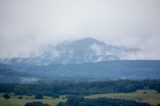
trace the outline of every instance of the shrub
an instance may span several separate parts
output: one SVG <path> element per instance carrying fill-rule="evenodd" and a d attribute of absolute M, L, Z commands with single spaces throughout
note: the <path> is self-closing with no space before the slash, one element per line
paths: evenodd
<path fill-rule="evenodd" d="M 36 93 L 35 98 L 36 99 L 43 99 L 43 94 L 41 93 Z"/>
<path fill-rule="evenodd" d="M 9 99 L 10 98 L 9 94 L 6 93 L 2 96 L 6 99 Z"/>
<path fill-rule="evenodd" d="M 29 102 L 31 103 L 26 103 L 25 106 L 50 106 L 50 105 L 42 103 L 43 102 Z"/>
<path fill-rule="evenodd" d="M 19 96 L 18 99 L 23 99 L 23 97 L 21 96 Z"/>
<path fill-rule="evenodd" d="M 58 98 L 59 98 L 59 95 L 55 94 L 53 94 L 52 97 L 53 99 Z"/>

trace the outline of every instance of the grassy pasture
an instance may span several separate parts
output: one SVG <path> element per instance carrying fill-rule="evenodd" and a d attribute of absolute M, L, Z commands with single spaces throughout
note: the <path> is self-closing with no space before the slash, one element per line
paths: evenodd
<path fill-rule="evenodd" d="M 86 96 L 86 98 L 93 99 L 101 97 L 108 98 L 122 99 L 129 100 L 133 100 L 139 102 L 143 102 L 151 104 L 155 106 L 158 104 L 160 104 L 160 94 L 158 93 L 151 93 L 153 92 L 148 93 L 144 94 L 146 93 L 134 92 L 132 93 L 116 93 L 104 94 L 100 94 L 88 96 Z"/>
<path fill-rule="evenodd" d="M 11 98 L 9 100 L 5 100 L 2 96 L 4 94 L 0 94 L 0 106 L 24 106 L 26 103 L 36 101 L 41 101 L 41 102 L 49 104 L 51 106 L 55 106 L 60 102 L 65 102 L 66 100 L 67 99 L 56 98 L 58 99 L 53 99 L 50 97 L 46 97 L 45 95 L 44 99 L 34 99 L 34 96 L 23 96 L 23 99 L 18 99 L 18 96 L 11 95 Z"/>
<path fill-rule="evenodd" d="M 158 93 L 149 92 L 149 93 L 134 92 L 132 93 L 116 93 L 104 94 L 100 94 L 88 96 L 85 96 L 85 98 L 93 99 L 101 97 L 108 98 L 124 99 L 129 100 L 134 100 L 138 102 L 143 102 L 151 104 L 155 106 L 158 104 L 160 104 L 160 94 Z M 55 106 L 60 102 L 65 102 L 66 100 L 67 99 L 63 99 L 62 100 L 63 96 L 59 98 L 55 99 L 50 98 L 52 97 L 46 97 L 45 95 L 44 99 L 34 99 L 34 96 L 23 96 L 23 99 L 18 99 L 18 96 L 12 95 L 11 94 L 11 98 L 9 100 L 5 100 L 3 97 L 3 95 L 1 92 L 0 97 L 0 106 L 24 106 L 25 103 L 36 101 L 41 101 L 41 102 L 49 104 L 51 106 Z"/>

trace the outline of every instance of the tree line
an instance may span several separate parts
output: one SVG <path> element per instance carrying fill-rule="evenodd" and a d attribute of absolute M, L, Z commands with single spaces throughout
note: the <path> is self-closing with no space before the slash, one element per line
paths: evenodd
<path fill-rule="evenodd" d="M 150 104 L 137 102 L 132 100 L 115 99 L 104 98 L 90 99 L 86 99 L 78 97 L 72 97 L 68 99 L 67 102 L 63 103 L 62 102 L 57 105 L 58 106 L 151 106 Z"/>
<path fill-rule="evenodd" d="M 65 81 L 55 81 L 54 83 L 48 84 L 47 84 L 43 82 L 39 82 L 35 84 L 0 84 L 0 92 L 12 92 L 17 95 L 34 95 L 38 93 L 40 93 L 46 96 L 50 96 L 54 98 L 58 97 L 60 95 L 91 95 L 95 94 L 112 93 L 118 93 L 123 92 L 127 93 L 137 91 L 135 90 L 143 89 L 147 87 L 149 89 L 153 89 L 157 91 L 158 92 L 160 92 L 160 80 L 118 80 L 112 81 L 109 80 L 105 81 L 101 81 L 87 82 L 83 82 Z"/>

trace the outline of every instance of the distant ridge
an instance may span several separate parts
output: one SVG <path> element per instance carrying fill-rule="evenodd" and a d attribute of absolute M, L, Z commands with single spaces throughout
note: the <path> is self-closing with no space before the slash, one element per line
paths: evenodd
<path fill-rule="evenodd" d="M 1 63 L 17 63 L 34 64 L 44 65 L 57 63 L 60 64 L 70 64 L 74 63 L 78 64 L 85 63 L 92 63 L 110 60 L 128 60 L 130 59 L 130 55 L 135 56 L 141 50 L 130 48 L 128 48 L 106 44 L 105 42 L 99 41 L 95 39 L 91 38 L 85 38 L 81 39 L 73 41 L 69 41 L 60 43 L 56 46 L 48 45 L 48 46 L 44 48 L 39 50 L 39 56 L 36 56 L 34 55 L 28 58 L 22 58 L 16 57 L 18 58 L 1 59 Z"/>

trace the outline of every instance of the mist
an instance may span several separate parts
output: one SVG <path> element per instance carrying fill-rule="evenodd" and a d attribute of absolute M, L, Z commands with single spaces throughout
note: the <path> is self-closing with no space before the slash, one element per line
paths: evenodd
<path fill-rule="evenodd" d="M 50 44 L 55 45 L 62 41 L 69 40 L 74 40 L 83 38 L 88 37 L 94 38 L 109 44 L 123 46 L 130 48 L 137 48 L 142 50 L 141 54 L 139 59 L 160 59 L 160 50 L 159 46 L 160 36 L 160 0 L 80 0 L 82 1 L 74 0 L 13 0 L 0 0 L 0 58 L 13 57 L 26 57 L 38 52 L 38 51 L 42 46 Z"/>

